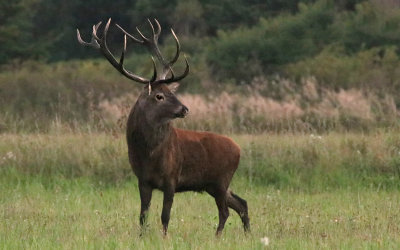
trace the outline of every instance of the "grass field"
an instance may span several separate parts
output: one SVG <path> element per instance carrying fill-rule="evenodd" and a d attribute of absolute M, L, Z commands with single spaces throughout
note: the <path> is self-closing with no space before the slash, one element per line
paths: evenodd
<path fill-rule="evenodd" d="M 0 249 L 7 249 L 229 249 L 260 249 L 266 247 L 260 240 L 267 236 L 269 240 L 268 248 L 283 249 L 373 249 L 377 248 L 396 249 L 400 244 L 400 193 L 399 182 L 400 136 L 393 132 L 384 132 L 367 135 L 355 134 L 293 135 L 233 136 L 242 148 L 242 162 L 231 186 L 235 192 L 248 201 L 252 232 L 244 235 L 239 217 L 232 210 L 221 239 L 215 238 L 214 234 L 218 220 L 216 204 L 208 194 L 192 193 L 177 194 L 173 204 L 168 238 L 162 238 L 160 217 L 162 198 L 161 192 L 154 192 L 150 213 L 148 230 L 143 237 L 139 237 L 140 230 L 138 220 L 140 204 L 137 183 L 128 166 L 124 137 L 120 135 L 92 134 L 0 135 Z"/>

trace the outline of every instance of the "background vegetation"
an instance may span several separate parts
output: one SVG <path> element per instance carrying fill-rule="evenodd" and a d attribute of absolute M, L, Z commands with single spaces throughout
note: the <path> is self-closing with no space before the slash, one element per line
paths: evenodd
<path fill-rule="evenodd" d="M 133 33 L 137 25 L 145 32 L 150 32 L 145 18 L 158 18 L 164 28 L 161 43 L 164 52 L 171 56 L 175 48 L 167 27 L 173 27 L 179 35 L 184 52 L 188 55 L 192 70 L 190 76 L 182 82 L 181 92 L 192 109 L 193 121 L 182 124 L 185 128 L 248 133 L 295 130 L 303 131 L 352 130 L 368 131 L 372 128 L 398 126 L 400 98 L 399 92 L 400 66 L 399 49 L 400 5 L 397 1 L 383 0 L 358 1 L 354 0 L 332 1 L 328 0 L 308 1 L 246 1 L 236 0 L 215 2 L 204 0 L 176 1 L 121 0 L 117 1 L 80 1 L 21 0 L 1 3 L 0 50 L 0 131 L 48 131 L 54 120 L 72 128 L 86 126 L 96 129 L 108 128 L 126 114 L 127 107 L 132 105 L 140 87 L 124 79 L 94 50 L 80 46 L 76 40 L 75 29 L 80 28 L 82 35 L 88 40 L 91 25 L 109 17 Z M 130 46 L 127 64 L 131 70 L 145 76 L 151 74 L 149 55 L 141 48 Z M 113 29 L 110 38 L 111 47 L 118 53 L 121 47 L 122 35 Z M 213 122 L 206 116 L 211 112 L 220 114 L 228 123 Z M 199 104 L 202 109 L 190 104 Z M 182 61 L 176 67 L 182 67 Z"/>

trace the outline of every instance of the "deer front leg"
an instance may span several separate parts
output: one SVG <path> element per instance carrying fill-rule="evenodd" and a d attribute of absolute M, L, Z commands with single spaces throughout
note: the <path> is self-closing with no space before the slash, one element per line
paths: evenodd
<path fill-rule="evenodd" d="M 164 237 L 167 233 L 168 225 L 170 218 L 170 213 L 173 202 L 174 194 L 174 189 L 171 185 L 164 190 L 163 206 L 161 218 L 162 223 L 163 227 L 163 231 Z"/>
<path fill-rule="evenodd" d="M 152 188 L 149 186 L 145 184 L 141 183 L 139 183 L 139 188 L 141 203 L 140 220 L 140 224 L 143 230 L 144 223 L 145 224 L 147 219 L 148 209 L 149 209 L 152 195 Z"/>

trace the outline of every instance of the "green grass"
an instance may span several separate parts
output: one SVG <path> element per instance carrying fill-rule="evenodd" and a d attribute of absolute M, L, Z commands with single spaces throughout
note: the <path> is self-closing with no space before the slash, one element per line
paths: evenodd
<path fill-rule="evenodd" d="M 357 188 L 362 187 L 369 187 L 386 190 L 395 189 L 400 189 L 400 132 L 378 132 L 371 134 L 342 134 L 332 133 L 319 136 L 310 134 L 262 135 L 233 135 L 233 139 L 242 147 L 241 163 L 236 174 L 247 181 L 249 185 L 270 186 L 281 189 L 286 189 L 302 191 L 325 190 L 347 187 Z M 52 134 L 0 134 L 0 172 L 10 168 L 29 175 L 46 177 L 61 176 L 66 178 L 87 177 L 113 185 L 131 178 L 133 174 L 128 163 L 127 150 L 124 134 L 92 134 L 84 133 L 66 134 L 56 132 Z M 11 152 L 12 158 L 6 155 Z"/>
<path fill-rule="evenodd" d="M 278 249 L 363 248 L 396 248 L 400 243 L 400 211 L 400 195 L 399 191 L 351 190 L 322 191 L 313 193 L 282 191 L 273 188 L 249 187 L 245 180 L 236 179 L 232 186 L 234 190 L 248 201 L 251 220 L 252 234 L 244 235 L 239 217 L 232 211 L 221 239 L 214 238 L 217 221 L 217 209 L 212 198 L 206 194 L 188 193 L 176 195 L 172 211 L 168 237 L 164 239 L 161 232 L 160 214 L 162 201 L 162 194 L 155 191 L 149 217 L 149 227 L 143 238 L 139 236 L 138 216 L 140 205 L 136 181 L 130 180 L 114 187 L 107 187 L 86 178 L 67 179 L 59 177 L 49 179 L 11 175 L 1 177 L 0 210 L 0 245 L 5 249 L 112 249 L 116 248 L 177 249 L 259 249 L 263 247 L 260 241 L 261 237 L 269 237 L 270 247 Z"/>
<path fill-rule="evenodd" d="M 0 249 L 175 249 L 264 249 L 260 239 L 267 236 L 270 241 L 269 248 L 282 249 L 355 249 L 375 248 L 396 249 L 400 244 L 400 193 L 399 182 L 400 136 L 393 132 L 384 132 L 369 135 L 351 134 L 328 134 L 321 137 L 308 135 L 288 135 L 232 136 L 242 146 L 242 162 L 230 187 L 239 195 L 248 201 L 252 232 L 249 236 L 244 234 L 239 217 L 232 210 L 221 238 L 217 239 L 214 235 L 218 218 L 216 205 L 209 195 L 190 192 L 176 195 L 172 211 L 168 238 L 162 238 L 160 217 L 162 201 L 162 193 L 156 191 L 153 196 L 148 229 L 143 237 L 139 237 L 140 230 L 138 220 L 140 204 L 136 178 L 132 174 L 128 164 L 125 141 L 123 135 L 91 134 L 40 134 L 20 135 L 4 134 L 0 136 Z"/>

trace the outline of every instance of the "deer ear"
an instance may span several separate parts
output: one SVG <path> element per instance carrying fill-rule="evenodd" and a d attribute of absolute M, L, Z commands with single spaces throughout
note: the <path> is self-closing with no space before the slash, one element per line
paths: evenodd
<path fill-rule="evenodd" d="M 176 92 L 180 84 L 178 82 L 174 82 L 170 84 L 169 83 L 168 87 L 171 92 L 174 93 Z"/>

